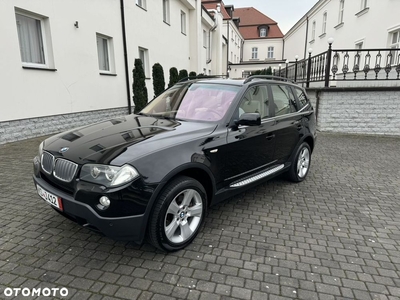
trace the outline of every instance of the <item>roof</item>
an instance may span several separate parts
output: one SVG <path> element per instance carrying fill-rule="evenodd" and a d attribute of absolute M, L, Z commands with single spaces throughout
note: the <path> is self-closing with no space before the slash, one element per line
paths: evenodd
<path fill-rule="evenodd" d="M 224 20 L 230 20 L 231 18 L 226 9 L 225 10 L 225 6 L 222 0 L 202 0 L 202 5 L 208 10 L 213 9 L 217 9 L 217 4 L 221 4 L 221 11 Z"/>
<path fill-rule="evenodd" d="M 283 38 L 283 34 L 278 26 L 277 22 L 265 15 L 253 7 L 246 7 L 244 8 L 236 8 L 234 12 L 234 16 L 240 18 L 239 30 L 241 34 L 245 40 L 252 39 L 258 39 L 279 38 Z M 267 37 L 264 38 L 259 36 L 259 25 L 267 25 L 269 28 Z"/>
<path fill-rule="evenodd" d="M 259 11 L 253 7 L 245 7 L 243 8 L 235 8 L 234 15 L 238 17 L 240 17 L 241 22 L 240 23 L 241 26 L 255 25 L 270 24 L 277 24 L 277 22 L 273 20 Z"/>

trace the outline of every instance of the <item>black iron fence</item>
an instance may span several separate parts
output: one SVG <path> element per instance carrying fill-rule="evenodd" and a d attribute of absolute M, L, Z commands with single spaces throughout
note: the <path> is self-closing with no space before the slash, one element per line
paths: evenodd
<path fill-rule="evenodd" d="M 311 82 L 324 82 L 325 87 L 329 87 L 331 81 L 361 81 L 384 80 L 400 80 L 400 48 L 368 49 L 332 49 L 330 45 L 327 51 L 314 56 L 310 53 L 308 58 L 287 63 L 285 67 L 274 71 L 274 75 L 288 78 L 299 83 L 305 83 L 308 88 Z"/>

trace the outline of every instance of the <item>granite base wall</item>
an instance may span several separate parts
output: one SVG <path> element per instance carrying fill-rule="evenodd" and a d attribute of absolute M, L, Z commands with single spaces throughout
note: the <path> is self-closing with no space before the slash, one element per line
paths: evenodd
<path fill-rule="evenodd" d="M 128 114 L 128 110 L 127 106 L 122 108 L 116 108 L 83 112 L 60 115 L 50 116 L 0 122 L 0 144 L 46 135 L 55 133 L 75 128 L 97 122 L 119 116 Z"/>

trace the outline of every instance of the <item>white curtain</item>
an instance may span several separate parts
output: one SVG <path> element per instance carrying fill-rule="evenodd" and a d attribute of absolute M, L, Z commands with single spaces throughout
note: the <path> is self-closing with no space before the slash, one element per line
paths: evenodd
<path fill-rule="evenodd" d="M 101 70 L 108 71 L 110 70 L 109 66 L 108 45 L 108 40 L 99 36 L 97 36 L 97 43 L 98 55 L 99 69 Z"/>
<path fill-rule="evenodd" d="M 20 46 L 21 58 L 23 62 L 39 64 L 45 64 L 41 26 L 41 21 L 36 19 L 21 15 L 16 14 L 16 20 L 18 32 L 19 42 Z"/>

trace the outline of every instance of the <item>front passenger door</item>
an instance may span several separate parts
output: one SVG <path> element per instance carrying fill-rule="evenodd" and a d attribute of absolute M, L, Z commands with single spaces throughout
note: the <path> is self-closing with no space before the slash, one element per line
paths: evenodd
<path fill-rule="evenodd" d="M 269 119 L 270 115 L 270 106 L 267 85 L 256 85 L 248 88 L 234 114 L 233 118 L 237 120 L 242 113 L 260 113 L 262 120 L 261 126 L 241 126 L 236 130 L 229 128 L 227 136 L 227 143 L 225 147 L 220 148 L 219 155 L 220 168 L 224 183 L 226 185 L 243 177 L 259 171 L 268 167 L 272 162 L 274 158 L 274 148 L 275 142 L 273 130 L 274 130 L 274 121 Z"/>

